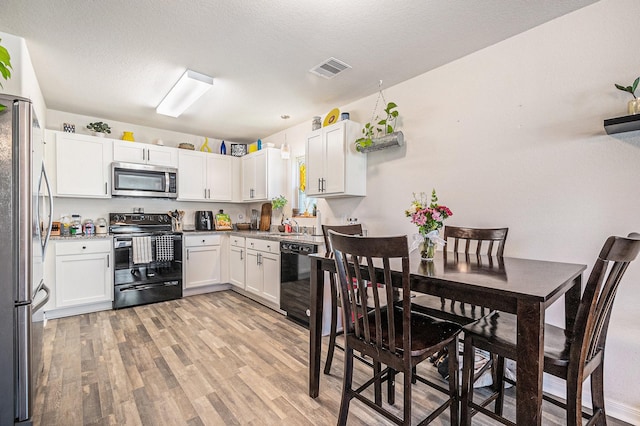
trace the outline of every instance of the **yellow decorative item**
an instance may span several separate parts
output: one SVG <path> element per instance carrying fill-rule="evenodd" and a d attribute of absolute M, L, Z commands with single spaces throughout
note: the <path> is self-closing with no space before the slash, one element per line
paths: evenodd
<path fill-rule="evenodd" d="M 258 149 L 257 142 L 256 142 L 249 144 L 249 153 L 256 152 Z"/>
<path fill-rule="evenodd" d="M 306 186 L 306 167 L 304 163 L 300 165 L 299 173 L 300 185 L 299 183 L 300 191 L 305 192 Z"/>
<path fill-rule="evenodd" d="M 211 148 L 208 145 L 208 139 L 209 138 L 205 137 L 205 141 L 201 147 L 200 146 L 200 151 L 205 152 L 212 152 Z"/>
<path fill-rule="evenodd" d="M 334 108 L 329 112 L 325 118 L 323 123 L 323 127 L 333 124 L 339 121 L 340 113 L 339 109 L 338 108 Z"/>
<path fill-rule="evenodd" d="M 134 142 L 135 140 L 133 134 L 133 132 L 124 131 L 123 133 L 122 140 Z"/>

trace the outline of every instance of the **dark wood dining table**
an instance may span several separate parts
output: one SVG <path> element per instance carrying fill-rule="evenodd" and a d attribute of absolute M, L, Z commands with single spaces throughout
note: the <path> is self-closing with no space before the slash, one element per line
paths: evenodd
<path fill-rule="evenodd" d="M 433 262 L 421 261 L 418 251 L 412 253 L 410 261 L 411 291 L 442 297 L 515 314 L 517 315 L 516 420 L 518 424 L 541 425 L 545 313 L 547 308 L 564 295 L 565 315 L 565 326 L 570 329 L 576 316 L 581 294 L 582 273 L 587 265 L 491 256 L 480 256 L 438 252 Z M 313 399 L 319 395 L 323 300 L 325 272 L 335 272 L 335 261 L 329 254 L 320 254 L 309 255 L 311 262 L 311 299 L 309 373 L 309 394 Z"/>

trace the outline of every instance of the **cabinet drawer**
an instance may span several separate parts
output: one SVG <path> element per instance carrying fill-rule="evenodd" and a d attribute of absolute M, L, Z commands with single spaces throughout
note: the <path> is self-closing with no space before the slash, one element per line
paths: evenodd
<path fill-rule="evenodd" d="M 280 253 L 280 246 L 278 241 L 267 240 L 247 238 L 246 243 L 246 249 L 252 249 L 265 252 L 274 253 Z"/>
<path fill-rule="evenodd" d="M 99 241 L 91 241 L 87 240 L 75 241 L 57 241 L 55 245 L 55 251 L 56 255 L 71 255 L 97 253 L 110 253 L 111 249 L 111 238 Z"/>
<path fill-rule="evenodd" d="M 215 245 L 220 245 L 220 241 L 221 239 L 220 235 L 208 234 L 202 234 L 198 235 L 190 235 L 185 237 L 185 246 L 188 247 L 206 246 Z"/>
<path fill-rule="evenodd" d="M 245 246 L 245 237 L 230 236 L 230 245 L 236 247 L 240 247 L 244 248 Z"/>

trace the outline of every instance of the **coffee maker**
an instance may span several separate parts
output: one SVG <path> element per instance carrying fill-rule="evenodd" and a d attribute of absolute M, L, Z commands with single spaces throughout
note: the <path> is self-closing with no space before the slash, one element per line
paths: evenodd
<path fill-rule="evenodd" d="M 195 224 L 196 230 L 213 230 L 214 226 L 213 221 L 213 215 L 212 211 L 195 211 Z"/>

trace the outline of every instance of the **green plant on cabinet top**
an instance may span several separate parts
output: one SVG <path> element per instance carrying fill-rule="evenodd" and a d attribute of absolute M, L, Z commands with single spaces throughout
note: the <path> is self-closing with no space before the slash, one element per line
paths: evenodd
<path fill-rule="evenodd" d="M 6 48 L 0 45 L 0 74 L 5 79 L 3 80 L 8 80 L 11 76 L 11 70 L 12 68 L 10 60 L 10 55 Z M 6 109 L 6 106 L 0 104 L 0 112 Z M 0 88 L 4 88 L 1 82 L 0 83 Z"/>

